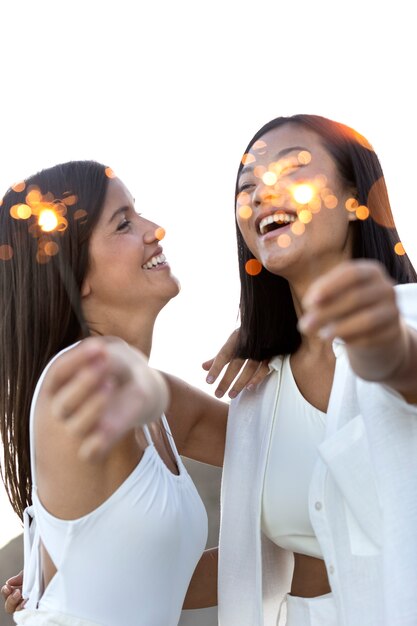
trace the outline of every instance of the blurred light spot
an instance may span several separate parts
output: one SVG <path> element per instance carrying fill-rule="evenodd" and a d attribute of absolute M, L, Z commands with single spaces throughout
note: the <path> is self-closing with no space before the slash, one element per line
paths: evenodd
<path fill-rule="evenodd" d="M 366 220 L 369 216 L 369 209 L 364 205 L 359 205 L 357 209 L 356 210 L 356 217 L 361 220 Z"/>
<path fill-rule="evenodd" d="M 82 209 L 79 209 L 75 211 L 73 217 L 75 220 L 79 220 L 84 218 L 87 217 L 87 213 L 86 211 Z"/>
<path fill-rule="evenodd" d="M 19 218 L 24 220 L 29 218 L 32 214 L 31 208 L 26 204 L 19 204 L 16 211 Z"/>
<path fill-rule="evenodd" d="M 250 201 L 250 196 L 247 192 L 243 191 L 244 192 L 240 192 L 237 197 L 237 203 L 242 205 L 244 204 L 248 204 Z"/>
<path fill-rule="evenodd" d="M 26 203 L 30 205 L 32 209 L 42 201 L 42 195 L 40 191 L 37 187 L 30 187 L 27 194 L 26 195 Z"/>
<path fill-rule="evenodd" d="M 12 185 L 12 187 L 13 191 L 17 192 L 21 192 L 25 189 L 26 185 L 25 181 L 21 181 Z"/>
<path fill-rule="evenodd" d="M 308 204 L 309 210 L 313 213 L 318 213 L 321 209 L 321 200 L 319 196 L 315 195 L 310 201 Z"/>
<path fill-rule="evenodd" d="M 164 228 L 160 227 L 158 227 L 155 231 L 155 238 L 159 241 L 161 241 L 165 236 L 166 232 Z"/>
<path fill-rule="evenodd" d="M 323 199 L 323 202 L 327 209 L 333 209 L 337 207 L 338 203 L 338 199 L 334 194 L 328 193 L 330 194 L 325 195 Z"/>
<path fill-rule="evenodd" d="M 262 264 L 256 259 L 251 259 L 246 262 L 245 267 L 246 273 L 252 276 L 258 275 L 261 272 L 262 268 Z"/>
<path fill-rule="evenodd" d="M 40 264 L 45 264 L 49 262 L 50 260 L 50 256 L 49 256 L 42 250 L 38 250 L 37 254 L 36 255 L 36 261 Z"/>
<path fill-rule="evenodd" d="M 312 214 L 310 210 L 306 209 L 302 209 L 298 214 L 298 219 L 304 224 L 311 222 L 312 218 Z"/>
<path fill-rule="evenodd" d="M 72 206 L 77 203 L 78 199 L 76 195 L 75 194 L 71 194 L 64 197 L 62 201 L 66 206 Z"/>
<path fill-rule="evenodd" d="M 265 154 L 267 148 L 267 144 L 264 140 L 260 139 L 259 139 L 252 145 L 251 150 L 256 152 L 261 155 L 261 154 Z"/>
<path fill-rule="evenodd" d="M 303 150 L 305 151 L 300 151 L 300 152 L 297 157 L 299 163 L 304 165 L 310 163 L 312 157 L 311 156 L 311 152 Z"/>
<path fill-rule="evenodd" d="M 355 212 L 359 205 L 358 201 L 354 198 L 349 198 L 345 203 L 345 208 L 350 212 Z"/>
<path fill-rule="evenodd" d="M 298 221 L 293 222 L 291 226 L 291 230 L 296 236 L 303 234 L 305 231 L 305 226 L 301 221 L 297 220 Z"/>
<path fill-rule="evenodd" d="M 42 209 L 39 215 L 38 223 L 41 229 L 46 232 L 49 232 L 55 229 L 58 225 L 58 219 L 56 213 L 51 209 Z"/>
<path fill-rule="evenodd" d="M 9 211 L 10 214 L 13 219 L 20 219 L 18 212 L 20 205 L 20 203 L 12 206 Z"/>
<path fill-rule="evenodd" d="M 300 204 L 306 204 L 310 202 L 313 197 L 314 193 L 314 189 L 311 185 L 306 183 L 302 183 L 294 186 L 292 190 L 292 194 L 296 202 Z"/>
<path fill-rule="evenodd" d="M 111 179 L 116 177 L 116 175 L 112 169 L 113 168 L 107 167 L 105 169 L 105 175 L 109 178 Z"/>
<path fill-rule="evenodd" d="M 274 172 L 268 171 L 267 171 L 263 174 L 262 179 L 263 183 L 270 186 L 275 184 L 277 180 L 277 176 Z"/>
<path fill-rule="evenodd" d="M 240 207 L 239 206 L 238 213 L 240 218 L 243 219 L 248 219 L 250 218 L 252 214 L 252 210 L 250 206 L 248 205 L 244 205 Z"/>
<path fill-rule="evenodd" d="M 291 242 L 291 237 L 287 234 L 282 234 L 278 236 L 277 241 L 278 246 L 279 246 L 282 248 L 286 248 L 290 246 Z"/>
<path fill-rule="evenodd" d="M 242 158 L 241 161 L 243 165 L 247 165 L 256 161 L 256 159 L 254 155 L 250 153 L 245 153 Z"/>
<path fill-rule="evenodd" d="M 402 243 L 401 242 L 397 242 L 394 247 L 394 250 L 396 254 L 401 256 L 406 254 L 405 250 Z"/>
<path fill-rule="evenodd" d="M 43 247 L 44 253 L 49 256 L 53 256 L 57 254 L 59 250 L 59 247 L 57 243 L 52 241 L 46 242 Z"/>
<path fill-rule="evenodd" d="M 5 261 L 6 261 L 10 260 L 13 256 L 13 250 L 11 246 L 6 244 L 2 244 L 1 246 L 0 244 L 0 260 Z"/>
<path fill-rule="evenodd" d="M 387 228 L 395 228 L 395 225 L 390 206 L 387 189 L 385 184 L 385 180 L 382 175 L 372 186 L 369 192 L 366 204 L 370 212 L 371 218 L 379 224 Z"/>
<path fill-rule="evenodd" d="M 258 166 L 257 165 L 254 169 L 254 175 L 261 179 L 266 171 L 266 167 L 262 165 Z"/>

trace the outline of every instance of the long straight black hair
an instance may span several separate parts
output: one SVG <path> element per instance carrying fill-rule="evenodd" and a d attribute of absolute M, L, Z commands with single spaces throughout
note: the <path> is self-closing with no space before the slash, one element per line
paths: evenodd
<path fill-rule="evenodd" d="M 322 144 L 333 157 L 341 177 L 348 187 L 356 189 L 356 199 L 358 203 L 369 207 L 370 215 L 367 219 L 351 222 L 349 226 L 353 231 L 353 258 L 375 259 L 382 263 L 396 284 L 417 282 L 417 275 L 407 255 L 398 255 L 393 248 L 399 239 L 392 214 L 382 169 L 377 155 L 365 138 L 347 126 L 317 115 L 299 114 L 287 117 L 279 117 L 266 124 L 252 137 L 244 153 L 249 152 L 254 143 L 270 131 L 287 124 L 294 124 L 315 131 L 321 138 Z M 297 318 L 287 280 L 270 272 L 265 268 L 256 276 L 249 275 L 244 267 L 253 256 L 244 241 L 236 221 L 239 269 L 241 285 L 240 308 L 241 321 L 239 343 L 236 350 L 238 356 L 258 360 L 266 359 L 276 355 L 294 353 L 300 345 L 301 337 L 297 329 Z M 235 193 L 237 198 L 240 173 L 243 166 L 242 162 L 238 170 Z"/>
<path fill-rule="evenodd" d="M 0 205 L 0 300 L 2 314 L 0 320 L 0 423 L 3 452 L 1 475 L 14 510 L 21 517 L 26 506 L 31 503 L 31 483 L 29 433 L 29 412 L 35 386 L 48 361 L 63 348 L 88 335 L 88 329 L 82 314 L 80 290 L 88 265 L 88 246 L 92 231 L 100 216 L 111 171 L 101 164 L 91 161 L 75 161 L 62 164 L 43 170 L 7 191 Z M 49 216 L 56 215 L 58 223 L 49 233 L 47 224 L 41 224 L 41 211 L 50 208 Z"/>

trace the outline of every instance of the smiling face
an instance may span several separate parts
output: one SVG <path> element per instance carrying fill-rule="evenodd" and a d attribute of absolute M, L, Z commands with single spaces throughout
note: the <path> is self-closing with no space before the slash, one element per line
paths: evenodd
<path fill-rule="evenodd" d="M 179 292 L 179 285 L 163 255 L 163 250 L 158 237 L 161 230 L 158 225 L 146 219 L 135 211 L 133 198 L 123 183 L 117 178 L 113 178 L 109 182 L 104 204 L 100 218 L 92 234 L 89 247 L 89 268 L 82 287 L 83 306 L 89 326 L 102 326 L 104 320 L 106 324 L 106 334 L 113 333 L 126 324 L 132 325 L 144 318 L 153 319 L 165 304 Z M 108 328 L 109 319 L 114 326 L 114 330 Z"/>
<path fill-rule="evenodd" d="M 353 197 L 354 190 L 348 189 L 343 182 L 333 159 L 324 147 L 319 134 L 300 125 L 288 123 L 268 132 L 252 146 L 239 176 L 236 215 L 238 225 L 247 246 L 258 261 L 271 272 L 282 276 L 292 281 L 308 273 L 311 279 L 324 272 L 343 260 L 351 257 L 351 234 L 348 224 L 356 215 L 346 210 L 346 202 Z"/>

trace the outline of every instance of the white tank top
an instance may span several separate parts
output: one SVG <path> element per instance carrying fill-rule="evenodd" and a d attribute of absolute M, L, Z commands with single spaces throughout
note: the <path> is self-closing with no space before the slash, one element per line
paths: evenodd
<path fill-rule="evenodd" d="M 92 512 L 76 520 L 67 521 L 56 518 L 44 508 L 37 495 L 33 431 L 34 409 L 41 384 L 47 370 L 53 359 L 42 374 L 33 397 L 30 421 L 31 459 L 33 485 L 32 494 L 33 504 L 25 513 L 24 595 L 30 599 L 26 607 L 61 612 L 105 626 L 177 626 L 186 592 L 194 569 L 205 547 L 207 536 L 207 515 L 202 501 L 177 451 L 165 415 L 163 420 L 177 463 L 179 475 L 173 474 L 160 457 L 145 426 L 144 430 L 148 444 L 139 463 L 128 477 L 105 502 Z M 40 540 L 42 542 L 58 570 L 42 595 L 41 588 Z"/>
<path fill-rule="evenodd" d="M 265 535 L 277 545 L 290 551 L 323 559 L 322 553 L 310 521 L 308 506 L 308 496 L 311 477 L 318 453 L 316 448 L 324 439 L 326 414 L 309 404 L 299 391 L 291 371 L 289 355 L 283 360 L 279 397 L 273 423 L 265 474 L 262 498 L 262 529 Z"/>

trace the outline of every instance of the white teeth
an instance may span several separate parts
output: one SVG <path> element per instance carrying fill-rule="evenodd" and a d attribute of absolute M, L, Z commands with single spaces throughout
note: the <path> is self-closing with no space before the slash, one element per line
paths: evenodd
<path fill-rule="evenodd" d="M 165 262 L 166 258 L 164 254 L 160 254 L 159 256 L 153 257 L 146 263 L 142 265 L 143 270 L 144 269 L 151 269 L 155 267 L 160 264 Z"/>
<path fill-rule="evenodd" d="M 294 222 L 296 220 L 296 216 L 292 214 L 280 213 L 275 213 L 264 218 L 260 221 L 259 226 L 259 230 L 261 235 L 265 234 L 267 227 L 268 226 L 274 223 L 282 224 L 286 224 Z"/>

